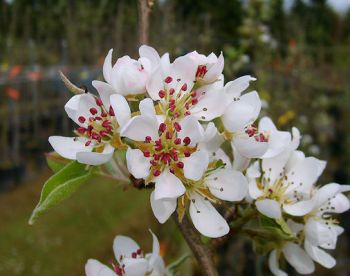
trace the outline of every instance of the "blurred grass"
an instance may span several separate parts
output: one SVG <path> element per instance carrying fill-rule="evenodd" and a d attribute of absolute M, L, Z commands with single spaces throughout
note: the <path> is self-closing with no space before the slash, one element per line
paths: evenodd
<path fill-rule="evenodd" d="M 122 234 L 130 236 L 139 242 L 146 252 L 151 249 L 151 237 L 148 232 L 148 228 L 152 228 L 157 233 L 158 225 L 152 215 L 149 200 L 149 191 L 139 191 L 131 188 L 124 192 L 117 184 L 109 181 L 91 181 L 81 187 L 73 197 L 48 212 L 37 221 L 33 226 L 29 226 L 27 222 L 31 212 L 38 200 L 43 182 L 51 174 L 47 171 L 39 178 L 7 194 L 0 195 L 0 275 L 84 275 L 84 264 L 88 258 L 96 258 L 105 263 L 113 259 L 112 242 L 115 235 Z"/>

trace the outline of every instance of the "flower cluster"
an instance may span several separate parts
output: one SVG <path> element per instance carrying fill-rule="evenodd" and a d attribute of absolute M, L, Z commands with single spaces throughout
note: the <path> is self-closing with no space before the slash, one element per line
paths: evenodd
<path fill-rule="evenodd" d="M 278 258 L 282 252 L 290 264 L 300 273 L 311 273 L 314 268 L 313 260 L 328 268 L 334 266 L 335 260 L 320 248 L 334 249 L 337 237 L 343 230 L 329 214 L 343 212 L 349 209 L 349 200 L 341 193 L 350 190 L 348 186 L 332 183 L 319 188 L 314 184 L 327 164 L 313 157 L 305 157 L 303 153 L 297 150 L 300 139 L 300 132 L 295 128 L 291 132 L 278 130 L 269 117 L 261 118 L 256 125 L 262 105 L 257 91 L 246 92 L 251 82 L 257 80 L 250 76 L 244 76 L 224 84 L 224 59 L 222 53 L 218 56 L 213 53 L 207 56 L 200 54 L 195 51 L 179 57 L 171 62 L 168 53 L 161 56 L 151 47 L 143 45 L 139 50 L 138 60 L 125 56 L 112 63 L 112 49 L 108 53 L 103 66 L 104 82 L 95 80 L 92 84 L 98 92 L 98 96 L 89 92 L 73 96 L 65 106 L 66 113 L 78 126 L 73 137 L 52 136 L 48 140 L 56 152 L 65 158 L 89 165 L 101 165 L 111 160 L 115 150 L 125 151 L 126 168 L 133 177 L 142 181 L 145 186 L 155 187 L 150 196 L 151 208 L 158 221 L 164 224 L 175 211 L 181 221 L 187 210 L 195 228 L 202 234 L 211 238 L 221 237 L 231 232 L 229 223 L 214 206 L 226 205 L 230 202 L 243 202 L 263 216 L 276 221 L 288 235 L 288 239 L 275 245 L 269 259 L 271 271 L 277 275 L 285 275 L 278 267 Z M 116 254 L 119 265 L 115 267 L 115 272 L 127 270 L 129 261 L 121 260 Z M 95 271 L 100 264 L 91 260 L 88 264 L 89 271 Z M 134 254 L 146 264 L 148 258 L 129 250 L 126 255 Z"/>
<path fill-rule="evenodd" d="M 152 253 L 143 254 L 144 253 L 135 241 L 128 237 L 120 235 L 115 237 L 113 244 L 114 255 L 117 262 L 112 262 L 112 269 L 105 265 L 94 259 L 89 259 L 85 266 L 85 271 L 87 276 L 117 276 L 140 275 L 161 276 L 165 274 L 166 270 L 164 262 L 160 254 L 160 245 L 156 235 L 151 232 L 153 239 Z"/>

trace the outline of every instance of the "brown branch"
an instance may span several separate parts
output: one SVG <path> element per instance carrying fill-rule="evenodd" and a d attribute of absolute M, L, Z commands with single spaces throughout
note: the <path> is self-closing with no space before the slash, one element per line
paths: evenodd
<path fill-rule="evenodd" d="M 139 43 L 140 45 L 149 43 L 149 19 L 151 11 L 151 9 L 154 3 L 154 0 L 138 0 L 138 10 L 139 24 L 138 28 L 139 34 Z"/>
<path fill-rule="evenodd" d="M 213 255 L 211 249 L 208 245 L 203 244 L 200 238 L 200 235 L 193 227 L 186 216 L 183 217 L 182 222 L 179 221 L 177 213 L 173 213 L 173 217 L 181 232 L 192 251 L 198 262 L 203 276 L 219 276 L 215 266 L 213 259 Z"/>

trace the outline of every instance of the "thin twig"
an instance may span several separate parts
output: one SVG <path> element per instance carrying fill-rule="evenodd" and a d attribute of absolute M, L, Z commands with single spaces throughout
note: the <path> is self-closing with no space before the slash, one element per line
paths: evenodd
<path fill-rule="evenodd" d="M 199 234 L 193 227 L 185 215 L 180 223 L 177 213 L 173 213 L 173 217 L 181 232 L 187 242 L 198 262 L 203 276 L 219 276 L 215 266 L 213 259 L 212 251 L 210 247 L 202 242 Z"/>
<path fill-rule="evenodd" d="M 151 11 L 151 9 L 154 3 L 154 0 L 138 0 L 138 8 L 139 26 L 138 31 L 139 29 L 139 43 L 140 45 L 149 43 L 149 19 Z"/>

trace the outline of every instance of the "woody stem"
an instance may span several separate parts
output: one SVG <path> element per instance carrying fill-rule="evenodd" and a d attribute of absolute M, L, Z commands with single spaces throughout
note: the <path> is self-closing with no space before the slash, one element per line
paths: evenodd
<path fill-rule="evenodd" d="M 212 249 L 201 241 L 200 235 L 193 227 L 185 215 L 180 223 L 177 213 L 173 213 L 173 218 L 186 241 L 193 253 L 198 263 L 201 270 L 201 275 L 208 276 L 219 276 L 215 266 L 213 259 L 213 253 Z"/>

